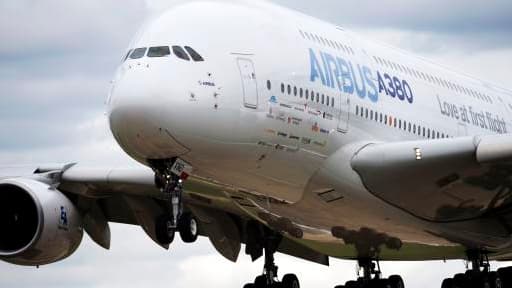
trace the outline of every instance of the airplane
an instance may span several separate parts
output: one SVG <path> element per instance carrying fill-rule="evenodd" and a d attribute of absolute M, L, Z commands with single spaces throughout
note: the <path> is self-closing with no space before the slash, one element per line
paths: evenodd
<path fill-rule="evenodd" d="M 512 139 L 509 135 L 512 123 L 512 95 L 511 91 L 363 37 L 343 28 L 266 1 L 223 1 L 196 0 L 179 2 L 148 20 L 133 39 L 112 82 L 107 101 L 107 113 L 112 134 L 124 151 L 141 164 L 141 168 L 118 169 L 87 167 L 77 163 L 39 166 L 30 171 L 3 170 L 0 179 L 0 259 L 16 265 L 40 266 L 63 260 L 78 248 L 85 231 L 95 243 L 106 249 L 110 248 L 110 222 L 139 225 L 154 242 L 168 250 L 177 233 L 185 243 L 194 243 L 199 236 L 208 237 L 219 254 L 236 263 L 244 243 L 245 253 L 254 260 L 264 257 L 264 272 L 244 288 L 300 288 L 298 277 L 290 273 L 279 279 L 274 253 L 282 253 L 327 266 L 330 258 L 355 260 L 360 268 L 356 279 L 337 288 L 406 287 L 401 275 L 383 276 L 379 261 L 413 261 L 466 259 L 472 268 L 443 281 L 441 288 L 512 287 L 512 267 L 491 271 L 489 261 L 512 261 Z"/>

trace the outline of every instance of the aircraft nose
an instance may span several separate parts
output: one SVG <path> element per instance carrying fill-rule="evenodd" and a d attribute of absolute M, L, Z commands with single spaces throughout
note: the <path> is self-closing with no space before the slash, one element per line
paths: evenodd
<path fill-rule="evenodd" d="M 111 93 L 109 105 L 109 120 L 111 130 L 116 140 L 123 149 L 132 157 L 141 162 L 145 162 L 149 159 L 166 159 L 182 155 L 188 152 L 188 149 L 180 143 L 175 134 L 173 134 L 169 125 L 164 125 L 164 121 L 169 121 L 170 118 L 168 98 L 168 94 L 173 92 L 163 90 L 161 85 L 148 77 L 147 73 L 132 71 L 115 83 Z M 176 125 L 180 124 L 172 121 Z"/>

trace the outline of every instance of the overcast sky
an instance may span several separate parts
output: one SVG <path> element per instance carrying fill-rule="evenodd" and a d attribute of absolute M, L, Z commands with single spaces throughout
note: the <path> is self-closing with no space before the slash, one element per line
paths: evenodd
<path fill-rule="evenodd" d="M 104 105 L 110 80 L 132 36 L 148 13 L 168 4 L 164 1 L 124 0 L 44 0 L 0 0 L 0 132 L 0 166 L 57 162 L 82 162 L 112 166 L 136 165 L 114 144 L 106 123 Z M 338 1 L 274 0 L 276 2 L 349 28 L 366 36 L 410 51 L 465 72 L 510 88 L 512 55 L 512 1 L 446 0 L 352 0 Z M 86 237 L 77 253 L 65 261 L 38 269 L 21 267 L 0 263 L 0 287 L 198 287 L 240 287 L 261 272 L 262 262 L 252 263 L 243 255 L 236 266 L 217 255 L 206 238 L 193 245 L 175 244 L 170 251 L 162 250 L 146 237 L 140 228 L 112 224 L 112 249 L 104 252 Z M 355 263 L 333 260 L 331 267 L 324 267 L 279 255 L 278 264 L 283 272 L 295 272 L 299 274 L 304 287 L 332 287 L 355 277 Z M 442 279 L 464 270 L 464 261 L 454 261 L 447 263 L 383 263 L 385 274 L 403 274 L 409 288 L 439 287 Z"/>

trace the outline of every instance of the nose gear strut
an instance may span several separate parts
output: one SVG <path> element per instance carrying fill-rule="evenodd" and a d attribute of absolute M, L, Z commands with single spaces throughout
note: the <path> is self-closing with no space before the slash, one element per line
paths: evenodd
<path fill-rule="evenodd" d="M 197 220 L 189 213 L 184 213 L 183 204 L 183 184 L 192 171 L 192 167 L 184 161 L 178 158 L 163 160 L 151 160 L 149 161 L 155 173 L 155 183 L 162 193 L 167 201 L 168 216 L 164 215 L 165 223 L 156 229 L 165 230 L 161 235 L 170 235 L 179 230 L 182 240 L 187 243 L 194 242 L 197 238 Z M 162 242 L 172 242 L 172 238 L 171 240 Z"/>

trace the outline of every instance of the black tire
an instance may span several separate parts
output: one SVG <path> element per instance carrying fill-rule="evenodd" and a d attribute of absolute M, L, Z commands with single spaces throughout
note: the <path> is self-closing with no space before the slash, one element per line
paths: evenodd
<path fill-rule="evenodd" d="M 357 281 L 348 281 L 347 283 L 346 281 L 345 288 L 358 288 L 360 287 Z"/>
<path fill-rule="evenodd" d="M 257 277 L 256 277 L 254 282 L 255 288 L 269 288 L 271 287 L 267 287 L 267 280 L 265 275 L 261 275 Z"/>
<path fill-rule="evenodd" d="M 174 241 L 175 235 L 175 230 L 170 228 L 169 229 L 170 220 L 171 222 L 170 217 L 169 217 L 165 215 L 158 218 L 155 223 L 156 237 L 158 242 L 163 245 L 169 245 Z"/>
<path fill-rule="evenodd" d="M 470 287 L 468 281 L 469 283 L 468 278 L 465 274 L 459 273 L 460 274 L 456 274 L 453 279 L 454 280 L 454 284 L 456 288 L 463 288 Z"/>
<path fill-rule="evenodd" d="M 192 243 L 196 241 L 198 237 L 198 222 L 196 218 L 191 214 L 189 213 L 184 213 L 180 218 L 178 226 L 180 236 L 183 242 L 188 243 Z"/>
<path fill-rule="evenodd" d="M 375 279 L 377 280 L 373 280 L 374 285 L 369 287 L 387 288 L 392 288 L 392 287 L 388 279 Z M 372 283 L 371 281 L 370 283 Z"/>
<path fill-rule="evenodd" d="M 246 284 L 242 287 L 245 288 L 255 288 L 255 285 L 253 283 L 249 283 L 247 284 Z"/>
<path fill-rule="evenodd" d="M 281 287 L 284 288 L 300 288 L 300 283 L 296 275 L 294 274 L 286 274 L 283 278 L 281 284 L 282 284 Z"/>
<path fill-rule="evenodd" d="M 401 276 L 397 275 L 391 275 L 388 280 L 391 287 L 392 288 L 405 288 L 405 285 L 403 280 Z"/>
<path fill-rule="evenodd" d="M 498 274 L 500 278 L 502 283 L 502 287 L 512 287 L 512 267 L 508 267 L 506 268 L 502 268 L 498 269 Z"/>
<path fill-rule="evenodd" d="M 506 287 L 502 285 L 502 283 L 501 278 L 497 272 L 490 272 L 488 275 L 488 279 L 489 287 L 492 288 L 501 288 Z"/>
<path fill-rule="evenodd" d="M 442 283 L 441 288 L 454 288 L 456 287 L 454 281 L 454 279 L 452 278 L 446 278 L 448 279 L 444 279 Z"/>
<path fill-rule="evenodd" d="M 342 285 L 338 285 L 338 286 L 333 287 L 335 288 L 346 288 L 346 287 Z"/>

